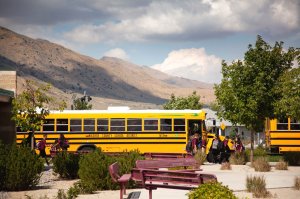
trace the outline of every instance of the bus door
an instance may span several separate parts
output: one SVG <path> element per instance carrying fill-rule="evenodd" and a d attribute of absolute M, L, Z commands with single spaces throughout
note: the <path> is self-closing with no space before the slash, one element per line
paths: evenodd
<path fill-rule="evenodd" d="M 202 120 L 188 120 L 188 138 L 194 134 L 195 133 L 199 133 L 199 136 L 201 139 L 202 135 L 202 131 L 203 127 Z"/>

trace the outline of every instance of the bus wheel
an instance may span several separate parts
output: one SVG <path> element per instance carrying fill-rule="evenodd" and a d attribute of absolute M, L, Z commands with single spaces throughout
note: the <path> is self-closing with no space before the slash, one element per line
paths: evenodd
<path fill-rule="evenodd" d="M 84 146 L 80 146 L 77 150 L 77 153 L 81 154 L 88 153 L 92 152 L 96 150 L 96 147 L 93 145 L 87 145 L 89 146 L 85 145 Z"/>

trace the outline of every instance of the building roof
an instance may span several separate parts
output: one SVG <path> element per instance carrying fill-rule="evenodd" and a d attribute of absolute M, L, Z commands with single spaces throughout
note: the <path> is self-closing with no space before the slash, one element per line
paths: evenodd
<path fill-rule="evenodd" d="M 3 89 L 0 88 L 0 102 L 9 102 L 14 96 L 14 92 L 12 91 L 7 90 Z"/>

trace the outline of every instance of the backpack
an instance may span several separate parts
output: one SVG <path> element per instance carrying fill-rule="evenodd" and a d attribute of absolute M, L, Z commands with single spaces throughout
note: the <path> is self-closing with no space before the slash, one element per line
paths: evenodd
<path fill-rule="evenodd" d="M 218 145 L 219 141 L 216 139 L 214 141 L 213 139 L 212 145 L 212 149 L 218 149 Z"/>
<path fill-rule="evenodd" d="M 36 149 L 41 150 L 42 150 L 42 145 L 41 141 L 40 141 L 36 143 Z"/>
<path fill-rule="evenodd" d="M 186 145 L 186 151 L 188 152 L 192 152 L 193 150 L 192 143 L 192 139 L 190 139 Z"/>

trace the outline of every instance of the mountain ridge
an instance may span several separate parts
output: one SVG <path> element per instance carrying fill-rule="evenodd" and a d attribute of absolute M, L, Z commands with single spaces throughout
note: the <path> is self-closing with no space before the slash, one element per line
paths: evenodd
<path fill-rule="evenodd" d="M 173 77 L 150 68 L 142 67 L 126 61 L 117 58 L 105 57 L 98 59 L 83 55 L 62 46 L 43 39 L 34 39 L 14 32 L 0 26 L 0 70 L 16 70 L 18 75 L 18 94 L 22 91 L 24 83 L 26 79 L 32 79 L 41 83 L 46 82 L 53 84 L 53 93 L 50 94 L 65 100 L 66 100 L 69 108 L 72 101 L 72 97 L 76 96 L 80 97 L 85 90 L 89 96 L 93 97 L 92 103 L 94 108 L 105 108 L 111 105 L 126 105 L 135 108 L 161 108 L 161 105 L 167 101 L 172 93 L 178 96 L 186 96 L 190 94 L 195 90 L 200 95 L 203 102 L 208 103 L 214 99 L 212 85 L 192 80 L 177 77 Z"/>

